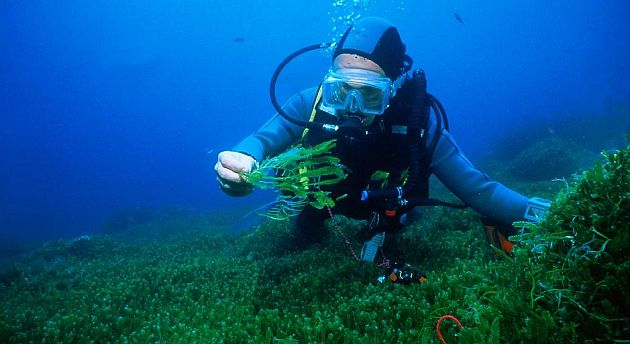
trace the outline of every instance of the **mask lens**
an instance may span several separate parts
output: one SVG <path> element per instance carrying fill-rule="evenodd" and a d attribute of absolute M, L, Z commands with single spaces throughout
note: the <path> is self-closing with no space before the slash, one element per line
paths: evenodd
<path fill-rule="evenodd" d="M 329 72 L 324 80 L 322 84 L 323 100 L 324 106 L 337 110 L 343 110 L 353 112 L 360 112 L 367 115 L 381 115 L 385 110 L 389 101 L 389 95 L 391 88 L 391 83 L 390 79 L 383 77 L 376 73 L 368 71 L 359 70 L 359 72 L 352 71 L 344 73 Z"/>

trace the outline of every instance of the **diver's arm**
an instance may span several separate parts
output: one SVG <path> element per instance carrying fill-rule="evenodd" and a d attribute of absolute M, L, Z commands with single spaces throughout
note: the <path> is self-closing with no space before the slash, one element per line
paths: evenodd
<path fill-rule="evenodd" d="M 231 150 L 219 153 L 217 162 L 214 167 L 220 189 L 232 196 L 243 196 L 252 192 L 252 186 L 241 177 L 241 172 L 251 172 L 263 158 L 280 153 L 299 139 L 302 129 L 276 114 L 264 125 L 258 131 L 247 137 Z M 316 90 L 308 89 L 294 96 L 284 105 L 283 109 L 294 118 L 306 119 L 310 111 L 310 107 L 315 98 Z"/>
<path fill-rule="evenodd" d="M 259 129 L 255 132 L 244 139 L 233 148 L 233 151 L 240 152 L 248 155 L 259 161 L 267 157 L 277 155 L 299 140 L 304 128 L 295 125 L 277 113 Z M 297 119 L 304 120 L 308 120 L 318 88 L 309 88 L 291 97 L 288 102 L 284 104 L 283 109 L 289 115 Z"/>
<path fill-rule="evenodd" d="M 432 171 L 446 187 L 465 203 L 482 215 L 491 218 L 504 224 L 509 225 L 516 221 L 523 220 L 528 204 L 529 198 L 511 189 L 496 181 L 492 180 L 485 174 L 476 169 L 464 155 L 449 132 L 442 128 L 442 133 L 434 152 L 431 167 Z M 431 121 L 429 133 L 435 133 L 435 121 Z M 426 142 L 431 142 L 431 134 Z"/>

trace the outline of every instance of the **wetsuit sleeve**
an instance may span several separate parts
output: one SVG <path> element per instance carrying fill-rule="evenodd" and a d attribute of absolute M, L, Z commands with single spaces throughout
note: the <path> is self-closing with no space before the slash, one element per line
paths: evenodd
<path fill-rule="evenodd" d="M 234 151 L 240 152 L 251 156 L 258 161 L 260 161 L 267 157 L 274 156 L 281 153 L 291 145 L 299 141 L 302 134 L 303 128 L 296 125 L 288 121 L 277 113 L 272 118 L 265 123 L 262 127 L 255 132 L 244 139 L 233 148 Z M 310 115 L 317 90 L 317 88 L 310 88 L 299 93 L 290 98 L 283 106 L 283 110 L 288 114 L 296 119 L 307 120 Z"/>
<path fill-rule="evenodd" d="M 448 131 L 442 128 L 442 134 L 438 141 L 433 157 L 431 167 L 432 171 L 445 186 L 466 204 L 482 215 L 491 218 L 504 224 L 511 224 L 515 221 L 523 220 L 529 198 L 493 180 L 485 174 L 475 168 L 471 162 L 466 158 Z M 435 133 L 435 121 L 431 120 L 429 133 Z M 431 134 L 426 142 L 431 142 Z"/>

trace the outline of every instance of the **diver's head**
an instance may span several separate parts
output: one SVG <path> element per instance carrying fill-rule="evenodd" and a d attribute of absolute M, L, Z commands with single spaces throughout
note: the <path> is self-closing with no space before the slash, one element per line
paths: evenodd
<path fill-rule="evenodd" d="M 364 116 L 363 124 L 368 124 L 372 122 L 373 117 L 383 114 L 389 104 L 389 100 L 395 96 L 397 88 L 404 82 L 405 62 L 405 48 L 395 27 L 384 19 L 373 17 L 367 17 L 357 21 L 348 28 L 340 40 L 333 54 L 332 68 L 326 76 L 322 85 L 323 95 L 323 108 L 333 110 L 338 115 L 345 115 L 352 114 Z"/>
<path fill-rule="evenodd" d="M 358 20 L 347 29 L 337 44 L 333 54 L 333 61 L 343 54 L 349 54 L 364 58 L 376 64 L 386 76 L 392 80 L 397 79 L 404 72 L 406 57 L 405 53 L 406 47 L 402 41 L 398 31 L 392 23 L 382 18 L 374 17 L 365 17 Z"/>
<path fill-rule="evenodd" d="M 377 74 L 382 77 L 387 77 L 384 71 L 378 64 L 371 60 L 365 57 L 355 54 L 343 53 L 338 55 L 333 59 L 332 68 L 333 70 L 346 69 L 359 69 L 371 71 Z"/>

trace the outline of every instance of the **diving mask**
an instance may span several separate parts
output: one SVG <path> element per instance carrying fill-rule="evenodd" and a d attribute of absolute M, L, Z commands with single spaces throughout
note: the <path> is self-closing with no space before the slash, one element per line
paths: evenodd
<path fill-rule="evenodd" d="M 345 68 L 334 71 L 329 71 L 322 84 L 322 98 L 323 106 L 330 109 L 345 111 L 367 115 L 379 115 L 383 114 L 389 104 L 390 98 L 394 96 L 397 88 L 391 80 L 377 72 L 360 69 Z"/>

